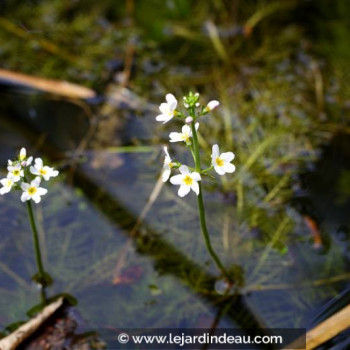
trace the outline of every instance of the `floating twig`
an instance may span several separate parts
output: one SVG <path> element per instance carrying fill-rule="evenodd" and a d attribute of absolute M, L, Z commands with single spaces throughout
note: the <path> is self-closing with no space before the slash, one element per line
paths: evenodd
<path fill-rule="evenodd" d="M 12 333 L 6 337 L 0 340 L 0 350 L 13 350 L 17 348 L 21 343 L 31 335 L 61 307 L 64 300 L 62 296 L 59 299 L 45 307 L 39 314 L 21 326 L 16 330 Z"/>

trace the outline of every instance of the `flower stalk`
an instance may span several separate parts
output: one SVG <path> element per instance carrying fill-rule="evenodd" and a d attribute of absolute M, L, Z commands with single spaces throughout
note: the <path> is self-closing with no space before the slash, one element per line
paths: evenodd
<path fill-rule="evenodd" d="M 227 272 L 214 250 L 211 243 L 209 234 L 206 223 L 205 209 L 203 199 L 201 183 L 199 183 L 199 196 L 198 194 L 197 199 L 199 214 L 200 222 L 202 234 L 205 242 L 206 247 L 209 253 L 219 269 L 226 278 L 230 280 L 229 276 Z M 200 173 L 201 169 L 200 157 L 198 139 L 194 121 L 193 123 L 192 121 L 191 126 L 193 138 L 193 149 L 195 165 L 195 170 Z"/>
<path fill-rule="evenodd" d="M 166 103 L 162 103 L 159 109 L 162 114 L 156 117 L 156 120 L 161 122 L 166 123 L 175 117 L 184 121 L 185 123 L 182 127 L 181 132 L 173 132 L 169 135 L 171 143 L 178 142 L 182 143 L 184 142 L 191 152 L 194 160 L 194 168 L 184 165 L 177 161 L 173 161 L 169 155 L 167 147 L 164 147 L 165 157 L 162 177 L 164 182 L 170 178 L 170 182 L 174 185 L 179 185 L 178 195 L 183 198 L 192 190 L 197 196 L 199 215 L 202 234 L 208 251 L 218 268 L 226 279 L 231 282 L 230 276 L 213 249 L 206 223 L 206 217 L 201 184 L 203 176 L 212 176 L 208 173 L 213 170 L 220 175 L 235 172 L 235 167 L 231 162 L 234 158 L 234 154 L 231 152 L 220 153 L 218 145 L 213 145 L 211 159 L 211 166 L 201 170 L 201 162 L 197 131 L 199 127 L 197 120 L 201 117 L 206 115 L 219 106 L 219 102 L 215 100 L 211 101 L 205 106 L 201 106 L 199 99 L 199 94 L 190 92 L 183 100 L 184 106 L 187 111 L 185 115 L 176 109 L 178 105 L 176 98 L 171 94 L 166 95 Z M 173 169 L 178 169 L 180 174 L 169 177 Z"/>
<path fill-rule="evenodd" d="M 45 272 L 43 266 L 40 247 L 39 239 L 37 230 L 33 211 L 31 202 L 27 200 L 27 209 L 30 223 L 33 236 L 34 249 L 35 249 L 36 262 L 39 274 L 42 280 L 45 280 Z"/>

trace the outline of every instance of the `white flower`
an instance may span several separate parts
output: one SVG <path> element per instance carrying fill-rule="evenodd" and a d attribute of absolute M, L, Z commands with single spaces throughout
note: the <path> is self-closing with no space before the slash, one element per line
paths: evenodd
<path fill-rule="evenodd" d="M 171 173 L 171 169 L 174 165 L 170 157 L 166 146 L 164 146 L 165 157 L 163 166 L 162 181 L 165 182 L 169 179 Z"/>
<path fill-rule="evenodd" d="M 21 148 L 19 156 L 19 160 L 20 160 L 22 166 L 28 166 L 32 163 L 33 157 L 28 157 L 30 158 L 26 159 L 27 155 L 26 154 L 26 150 L 25 148 Z M 9 165 L 11 165 L 10 163 Z"/>
<path fill-rule="evenodd" d="M 220 175 L 224 175 L 226 173 L 232 173 L 236 170 L 234 165 L 230 163 L 234 158 L 235 157 L 233 153 L 231 152 L 222 153 L 220 154 L 218 145 L 214 144 L 212 148 L 212 156 L 211 154 L 212 161 L 212 165 L 217 173 Z"/>
<path fill-rule="evenodd" d="M 20 164 L 11 165 L 14 163 L 10 162 L 7 168 L 9 172 L 9 177 L 11 177 L 14 182 L 16 182 L 20 181 L 20 178 L 24 176 L 24 173 L 22 169 Z"/>
<path fill-rule="evenodd" d="M 166 97 L 166 103 L 162 103 L 159 108 L 162 114 L 158 115 L 156 118 L 157 121 L 165 123 L 169 121 L 173 118 L 175 114 L 175 110 L 177 106 L 177 101 L 173 94 L 167 94 Z"/>
<path fill-rule="evenodd" d="M 39 177 L 37 177 L 29 184 L 24 182 L 21 184 L 21 188 L 23 192 L 21 196 L 21 201 L 23 202 L 27 201 L 31 199 L 36 203 L 39 203 L 41 200 L 41 196 L 45 195 L 47 193 L 47 189 L 40 187 L 39 188 L 40 184 L 41 181 Z"/>
<path fill-rule="evenodd" d="M 192 133 L 191 127 L 189 125 L 185 124 L 182 128 L 182 132 L 181 133 L 175 132 L 170 133 L 169 138 L 170 136 L 170 142 L 182 142 L 182 141 L 189 145 L 190 144 L 191 144 L 190 138 L 193 136 Z M 199 123 L 196 123 L 195 126 L 195 127 L 197 131 L 199 127 Z"/>
<path fill-rule="evenodd" d="M 3 187 L 1 188 L 0 189 L 0 194 L 3 195 L 11 191 L 12 188 L 14 184 L 13 178 L 14 177 L 10 176 L 6 178 L 3 178 L 0 182 L 1 183 Z"/>
<path fill-rule="evenodd" d="M 205 112 L 209 112 L 216 108 L 220 105 L 219 101 L 215 100 L 213 100 L 209 102 L 205 108 Z"/>
<path fill-rule="evenodd" d="M 173 176 L 170 178 L 170 182 L 174 185 L 180 185 L 180 187 L 178 191 L 178 196 L 182 197 L 186 196 L 190 191 L 191 189 L 196 193 L 197 197 L 199 193 L 199 188 L 198 181 L 201 181 L 201 177 L 199 173 L 197 172 L 190 172 L 187 166 L 183 165 L 179 168 L 179 170 L 181 174 Z"/>
<path fill-rule="evenodd" d="M 43 165 L 43 162 L 41 158 L 37 158 L 36 157 L 34 166 L 31 166 L 30 168 L 30 172 L 35 175 L 42 176 L 47 182 L 50 178 L 51 177 L 56 177 L 59 173 L 58 171 L 53 169 L 53 168 L 46 166 Z"/>

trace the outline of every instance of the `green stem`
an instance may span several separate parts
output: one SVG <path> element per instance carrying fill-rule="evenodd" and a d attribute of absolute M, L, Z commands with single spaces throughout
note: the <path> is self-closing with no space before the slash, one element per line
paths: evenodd
<path fill-rule="evenodd" d="M 215 262 L 217 266 L 226 278 L 230 281 L 230 278 L 226 270 L 212 247 L 209 234 L 206 223 L 204 203 L 203 200 L 201 182 L 199 182 L 199 193 L 197 198 L 201 228 L 207 250 Z M 195 127 L 195 123 L 192 121 L 191 125 L 193 144 L 193 149 L 195 164 L 195 168 L 196 172 L 200 173 L 201 169 L 199 149 L 197 134 Z"/>
<path fill-rule="evenodd" d="M 212 247 L 209 235 L 206 224 L 205 213 L 204 205 L 203 201 L 201 184 L 199 182 L 199 194 L 197 197 L 198 204 L 199 210 L 200 221 L 202 232 L 207 249 L 217 266 L 225 276 L 229 279 L 228 272 L 227 274 L 226 270 L 218 257 Z"/>
<path fill-rule="evenodd" d="M 201 171 L 201 167 L 199 150 L 198 139 L 196 130 L 195 126 L 195 122 L 193 121 L 191 124 L 192 137 L 193 141 L 193 149 L 195 164 L 195 168 L 197 172 L 199 172 Z"/>
<path fill-rule="evenodd" d="M 30 220 L 31 227 L 33 235 L 34 247 L 35 249 L 36 261 L 39 274 L 42 278 L 43 279 L 45 279 L 45 274 L 42 261 L 40 247 L 38 234 L 35 222 L 32 206 L 30 200 L 25 203 L 27 203 L 27 207 Z"/>

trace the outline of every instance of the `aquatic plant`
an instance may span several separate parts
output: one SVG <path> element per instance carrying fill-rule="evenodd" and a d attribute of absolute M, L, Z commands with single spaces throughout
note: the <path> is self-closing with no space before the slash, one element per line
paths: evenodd
<path fill-rule="evenodd" d="M 178 169 L 180 173 L 171 177 L 170 182 L 174 185 L 179 185 L 178 195 L 183 198 L 192 190 L 197 196 L 198 205 L 201 228 L 207 249 L 218 267 L 226 278 L 230 280 L 229 275 L 211 245 L 209 233 L 207 228 L 204 204 L 201 185 L 202 176 L 211 176 L 209 172 L 213 170 L 220 175 L 227 173 L 233 173 L 236 167 L 230 162 L 235 158 L 232 152 L 219 153 L 219 148 L 217 144 L 213 145 L 211 157 L 211 166 L 202 170 L 200 152 L 197 133 L 199 126 L 198 119 L 206 115 L 214 109 L 219 106 L 219 102 L 215 100 L 209 102 L 206 106 L 202 106 L 199 101 L 199 93 L 194 94 L 191 92 L 183 98 L 183 104 L 187 112 L 183 113 L 176 109 L 178 104 L 177 100 L 173 94 L 166 94 L 166 102 L 161 104 L 159 108 L 161 113 L 156 118 L 157 121 L 165 123 L 176 117 L 185 122 L 180 132 L 170 132 L 170 142 L 184 142 L 187 148 L 190 150 L 193 157 L 194 167 L 189 167 L 177 161 L 173 161 L 170 156 L 166 147 L 164 147 L 165 156 L 163 168 L 162 180 L 165 182 L 169 179 L 172 169 Z"/>
<path fill-rule="evenodd" d="M 13 190 L 17 190 L 22 191 L 21 197 L 21 201 L 26 203 L 28 212 L 29 219 L 32 231 L 38 271 L 38 274 L 33 276 L 33 280 L 39 283 L 43 288 L 52 283 L 52 279 L 44 269 L 41 255 L 39 237 L 32 206 L 32 201 L 36 204 L 41 203 L 41 197 L 47 194 L 47 189 L 43 187 L 40 187 L 42 179 L 49 181 L 51 177 L 55 177 L 58 176 L 59 172 L 53 168 L 48 166 L 44 166 L 43 162 L 41 158 L 36 158 L 33 166 L 33 156 L 27 157 L 27 153 L 25 148 L 21 148 L 18 158 L 12 160 L 8 160 L 8 164 L 7 168 L 8 172 L 7 177 L 0 180 L 2 187 L 0 190 L 0 194 L 3 195 L 8 193 Z"/>

